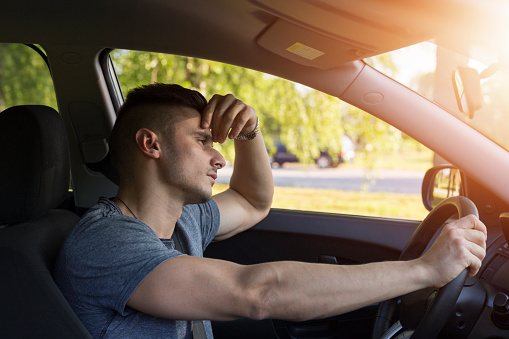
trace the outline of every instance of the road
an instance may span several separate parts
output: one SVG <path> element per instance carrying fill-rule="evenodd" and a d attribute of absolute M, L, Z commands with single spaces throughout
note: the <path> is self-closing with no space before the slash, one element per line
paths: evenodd
<path fill-rule="evenodd" d="M 371 192 L 382 192 L 403 193 L 420 194 L 424 172 L 420 171 L 380 170 L 373 171 L 371 174 L 362 169 L 346 169 L 341 167 L 325 169 L 311 168 L 289 167 L 274 168 L 273 173 L 274 181 L 276 186 L 327 188 L 333 189 L 357 191 L 364 189 Z M 228 166 L 218 171 L 219 178 L 215 182 L 227 184 L 232 172 L 232 167 Z"/>

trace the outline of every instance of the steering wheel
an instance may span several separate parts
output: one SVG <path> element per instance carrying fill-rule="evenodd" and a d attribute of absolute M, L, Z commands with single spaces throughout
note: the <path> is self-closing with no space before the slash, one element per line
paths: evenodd
<path fill-rule="evenodd" d="M 410 338 L 415 339 L 424 339 L 435 338 L 443 327 L 461 292 L 468 273 L 466 269 L 453 280 L 441 288 L 426 288 L 401 297 L 401 312 L 400 320 L 389 329 L 389 325 L 399 298 L 395 298 L 381 303 L 378 310 L 372 337 L 373 339 L 392 338 L 395 334 L 399 334 L 401 329 L 415 329 Z M 434 208 L 421 223 L 413 234 L 399 258 L 404 261 L 418 258 L 428 246 L 436 232 L 449 218 L 457 214 L 460 218 L 470 214 L 478 216 L 477 208 L 472 201 L 465 197 L 456 196 L 447 198 Z"/>

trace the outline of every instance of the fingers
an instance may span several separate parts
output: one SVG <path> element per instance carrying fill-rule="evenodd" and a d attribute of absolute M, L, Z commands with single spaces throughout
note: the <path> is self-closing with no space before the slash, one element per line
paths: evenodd
<path fill-rule="evenodd" d="M 207 105 L 203 111 L 201 124 L 202 128 L 211 128 L 212 136 L 214 142 L 223 143 L 227 137 L 231 139 L 236 138 L 240 132 L 248 133 L 255 129 L 256 125 L 256 114 L 252 108 L 230 94 L 223 96 L 215 94 Z"/>
<path fill-rule="evenodd" d="M 233 139 L 239 135 L 243 129 L 246 129 L 246 132 L 252 132 L 255 128 L 255 126 L 248 129 L 244 126 L 247 126 L 249 121 L 248 106 L 245 106 L 241 108 L 237 104 L 237 108 L 240 109 L 235 119 L 231 125 L 222 123 L 221 128 L 221 132 L 226 133 L 228 132 L 228 127 L 232 127 L 228 136 L 231 139 Z"/>
<path fill-rule="evenodd" d="M 476 217 L 473 215 L 468 215 L 454 222 L 447 225 L 446 227 L 456 227 L 466 229 L 471 229 L 476 230 L 484 234 L 485 240 L 487 239 L 487 229 L 485 225 Z"/>
<path fill-rule="evenodd" d="M 202 111 L 201 127 L 204 129 L 210 128 L 210 126 L 215 108 L 216 104 L 216 101 L 212 100 L 215 98 L 212 98 L 207 104 L 203 112 Z"/>
<path fill-rule="evenodd" d="M 456 259 L 464 263 L 464 267 L 469 269 L 469 276 L 474 276 L 478 271 L 486 254 L 486 247 L 487 231 L 485 225 L 477 218 L 471 215 L 470 215 L 448 225 L 443 230 L 449 233 L 451 244 L 456 254 Z"/>
<path fill-rule="evenodd" d="M 464 230 L 464 238 L 471 243 L 476 245 L 480 247 L 485 251 L 486 249 L 486 239 L 485 234 L 479 231 L 475 230 Z"/>
<path fill-rule="evenodd" d="M 474 276 L 478 272 L 482 265 L 482 261 L 485 257 L 486 253 L 485 249 L 479 246 L 475 246 L 471 243 L 467 245 L 468 250 L 470 254 L 468 264 L 468 268 L 469 272 L 468 276 L 470 277 Z"/>
<path fill-rule="evenodd" d="M 483 233 L 475 230 L 458 230 L 464 234 L 457 235 L 457 245 L 455 250 L 457 253 L 457 257 L 459 261 L 464 263 L 464 268 L 468 268 L 470 277 L 476 274 L 482 265 L 482 261 L 486 254 L 486 247 Z"/>
<path fill-rule="evenodd" d="M 482 265 L 482 261 L 486 255 L 486 238 L 485 234 L 476 230 L 469 230 L 465 236 L 465 238 L 468 242 L 466 245 L 466 247 L 473 256 L 471 256 L 471 260 L 469 264 L 469 276 L 474 276 L 478 272 Z"/>

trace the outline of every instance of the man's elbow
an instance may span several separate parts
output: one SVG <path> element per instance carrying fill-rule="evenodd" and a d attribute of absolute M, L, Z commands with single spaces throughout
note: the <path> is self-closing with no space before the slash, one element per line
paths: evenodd
<path fill-rule="evenodd" d="M 263 264 L 259 265 L 249 266 L 247 273 L 242 280 L 246 282 L 239 285 L 244 307 L 243 306 L 244 317 L 255 320 L 261 320 L 271 318 L 273 317 L 278 303 L 277 300 L 278 273 L 272 268 L 270 264 Z"/>
<path fill-rule="evenodd" d="M 273 192 L 272 194 L 268 194 L 261 199 L 259 199 L 251 201 L 252 206 L 259 212 L 260 216 L 260 220 L 266 217 L 269 213 L 272 205 L 273 199 Z"/>
<path fill-rule="evenodd" d="M 253 293 L 247 306 L 245 316 L 250 319 L 255 320 L 273 319 L 274 318 L 295 321 L 300 321 L 309 320 L 309 318 L 302 312 L 303 310 L 296 306 L 297 304 L 288 300 L 289 299 L 282 296 L 286 293 L 280 289 L 275 281 L 272 282 L 275 284 L 268 284 L 262 288 Z"/>
<path fill-rule="evenodd" d="M 259 208 L 261 216 L 262 216 L 261 219 L 264 219 L 269 213 L 271 209 L 272 203 L 272 198 L 271 198 L 268 200 L 263 204 L 261 204 L 261 206 Z"/>
<path fill-rule="evenodd" d="M 260 216 L 260 220 L 266 217 L 270 211 L 272 205 L 274 192 L 274 187 L 264 187 L 266 188 L 261 188 L 255 192 L 250 192 L 253 194 L 248 195 L 244 195 L 244 197 L 254 209 L 258 212 Z"/>
<path fill-rule="evenodd" d="M 246 310 L 247 314 L 246 313 L 247 318 L 254 320 L 262 320 L 270 318 L 272 313 L 271 311 L 273 302 L 272 304 L 271 300 L 263 296 L 259 296 L 261 297 L 254 298 L 250 301 L 248 306 Z"/>

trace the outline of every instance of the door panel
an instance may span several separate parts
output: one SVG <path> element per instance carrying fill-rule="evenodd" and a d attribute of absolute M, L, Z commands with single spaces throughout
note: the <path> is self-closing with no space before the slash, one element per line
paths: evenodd
<path fill-rule="evenodd" d="M 226 240 L 211 244 L 205 252 L 205 256 L 245 264 L 253 264 L 274 261 L 335 262 L 342 264 L 359 264 L 377 261 L 396 260 L 420 222 L 414 221 L 362 217 L 358 216 L 324 214 L 278 210 L 272 210 L 268 217 L 251 229 Z M 275 320 L 254 321 L 248 320 L 240 320 L 232 322 L 213 322 L 215 338 L 290 338 L 294 339 L 305 338 L 369 338 L 377 309 L 377 304 L 336 317 L 299 323 Z"/>

